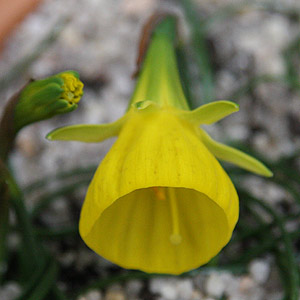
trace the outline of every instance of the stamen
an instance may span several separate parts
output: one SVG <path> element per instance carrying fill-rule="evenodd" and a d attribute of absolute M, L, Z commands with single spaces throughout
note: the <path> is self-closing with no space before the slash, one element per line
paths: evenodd
<path fill-rule="evenodd" d="M 168 188 L 168 196 L 170 203 L 171 214 L 172 228 L 172 232 L 169 238 L 171 243 L 174 245 L 177 245 L 181 243 L 182 239 L 182 238 L 179 231 L 179 224 L 178 207 L 176 201 L 176 197 L 174 188 Z"/>
<path fill-rule="evenodd" d="M 166 200 L 166 197 L 164 188 L 160 187 L 152 187 L 153 192 L 154 192 L 157 199 L 160 200 Z"/>

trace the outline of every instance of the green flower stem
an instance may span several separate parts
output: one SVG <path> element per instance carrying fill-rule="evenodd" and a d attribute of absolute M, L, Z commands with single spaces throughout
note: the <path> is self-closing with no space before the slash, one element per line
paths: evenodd
<path fill-rule="evenodd" d="M 291 238 L 286 231 L 283 220 L 270 206 L 256 198 L 252 196 L 246 191 L 240 189 L 239 191 L 241 196 L 243 197 L 243 201 L 247 201 L 254 204 L 259 206 L 272 216 L 274 221 L 278 227 L 281 233 L 281 236 L 285 249 L 286 264 L 288 265 L 287 272 L 289 279 L 288 288 L 289 298 L 287 299 L 294 300 L 298 299 L 299 290 L 298 292 L 299 275 L 297 266 L 297 262 L 294 253 Z"/>
<path fill-rule="evenodd" d="M 48 294 L 50 290 L 53 286 L 58 274 L 58 268 L 55 262 L 51 261 L 46 265 L 46 268 L 40 267 L 37 272 L 34 273 L 31 278 L 28 284 L 25 288 L 22 294 L 16 299 L 19 300 L 44 300 L 46 295 Z"/>
<path fill-rule="evenodd" d="M 263 75 L 256 76 L 248 80 L 246 84 L 238 88 L 233 92 L 231 94 L 229 98 L 235 101 L 251 91 L 261 84 L 266 83 L 279 83 L 281 82 L 286 83 L 286 80 L 282 77 L 275 76 L 267 74 L 263 74 Z"/>
<path fill-rule="evenodd" d="M 265 223 L 262 219 L 258 212 L 254 210 L 251 206 L 245 205 L 245 207 L 247 210 L 251 215 L 256 223 L 257 224 L 262 227 L 266 224 Z"/>
<path fill-rule="evenodd" d="M 186 18 L 189 23 L 191 30 L 191 35 L 192 45 L 194 49 L 195 55 L 195 60 L 198 67 L 198 71 L 200 75 L 201 88 L 202 94 L 202 103 L 209 103 L 215 99 L 214 92 L 214 82 L 213 69 L 211 64 L 210 55 L 206 39 L 206 35 L 204 23 L 199 18 L 199 17 L 196 13 L 196 9 L 191 0 L 186 0 L 180 2 L 183 8 Z"/>
<path fill-rule="evenodd" d="M 250 262 L 252 260 L 266 253 L 274 248 L 275 244 L 274 238 L 271 236 L 269 236 L 260 241 L 259 245 L 251 247 L 251 248 L 243 252 L 241 256 L 230 262 L 233 264 L 246 264 Z"/>
<path fill-rule="evenodd" d="M 300 44 L 300 35 L 298 35 L 289 45 L 285 50 L 283 54 L 283 57 L 285 61 L 286 69 L 286 74 L 285 76 L 291 88 L 294 89 L 299 90 L 300 86 L 297 63 L 296 65 L 295 62 L 295 56 L 299 56 Z"/>
<path fill-rule="evenodd" d="M 81 179 L 91 179 L 96 170 L 98 166 L 99 165 L 93 165 L 79 168 L 75 168 L 68 171 L 63 171 L 51 176 L 52 175 L 49 175 L 44 178 L 40 179 L 33 183 L 25 187 L 23 190 L 25 195 L 35 192 L 39 189 L 43 189 L 43 190 L 47 187 L 50 182 L 53 183 L 53 181 L 57 180 L 60 182 L 67 180 L 72 180 L 77 179 L 77 177 Z"/>
<path fill-rule="evenodd" d="M 30 258 L 31 265 L 32 271 L 33 269 L 42 265 L 44 260 L 40 250 L 37 244 L 32 225 L 26 208 L 24 202 L 22 194 L 12 176 L 8 175 L 7 180 L 10 192 L 11 197 L 11 201 L 16 214 L 20 230 L 22 234 L 24 246 L 25 247 L 28 258 Z"/>
<path fill-rule="evenodd" d="M 79 236 L 78 225 L 74 225 L 74 226 L 65 227 L 62 229 L 49 229 L 39 228 L 35 230 L 35 232 L 36 236 L 43 239 L 47 239 L 47 238 L 51 239 L 55 238 L 56 239 L 63 239 L 68 236 Z"/>
<path fill-rule="evenodd" d="M 269 233 L 272 228 L 277 224 L 273 222 L 269 223 L 266 223 L 260 226 L 254 227 L 249 227 L 249 223 L 245 223 L 243 226 L 243 231 L 240 233 L 237 232 L 235 236 L 234 235 L 230 242 L 231 244 L 233 243 L 240 242 L 248 238 L 254 237 L 260 234 Z M 298 213 L 296 214 L 292 214 L 285 217 L 283 219 L 284 222 L 294 220 L 296 220 L 300 218 L 300 214 Z M 294 238 L 298 231 L 293 232 L 289 233 L 292 239 Z M 240 218 L 238 225 L 239 228 L 240 226 L 242 221 Z"/>
<path fill-rule="evenodd" d="M 83 186 L 85 186 L 90 182 L 90 178 L 86 178 L 88 179 L 83 179 L 74 183 L 68 185 L 64 185 L 62 188 L 58 189 L 51 193 L 48 193 L 40 197 L 40 199 L 33 209 L 31 214 L 31 218 L 34 218 L 44 209 L 54 200 L 58 198 L 59 196 L 68 194 Z"/>
<path fill-rule="evenodd" d="M 283 300 L 287 300 L 291 299 L 286 296 L 290 294 L 289 287 L 289 279 L 286 275 L 288 272 L 285 260 L 284 259 L 283 255 L 279 249 L 278 249 L 274 252 L 276 253 L 275 257 L 275 261 L 278 268 L 279 274 L 282 284 L 283 288 L 285 292 L 285 298 L 284 296 Z"/>
<path fill-rule="evenodd" d="M 7 249 L 6 240 L 8 231 L 9 213 L 9 193 L 8 188 L 5 181 L 5 174 L 3 174 L 4 170 L 5 170 L 1 163 L 1 159 L 0 162 L 0 215 L 0 285 L 1 283 L 3 274 L 6 268 Z"/>
<path fill-rule="evenodd" d="M 68 300 L 68 299 L 62 291 L 56 286 L 54 286 L 51 292 L 50 299 L 53 299 L 53 297 L 57 300 Z"/>
<path fill-rule="evenodd" d="M 295 186 L 290 182 L 285 179 L 278 178 L 276 175 L 273 179 L 274 182 L 279 185 L 283 188 L 289 193 L 290 193 L 297 202 L 299 205 L 300 203 L 300 196 L 298 188 Z M 299 178 L 298 176 L 298 182 L 296 183 L 298 186 L 299 182 Z"/>
<path fill-rule="evenodd" d="M 195 102 L 193 96 L 194 96 L 190 87 L 191 83 L 194 79 L 189 71 L 188 59 L 186 54 L 188 50 L 183 44 L 182 42 L 179 42 L 176 48 L 176 55 L 178 63 L 178 68 L 183 90 L 187 100 L 189 107 L 193 108 L 197 108 L 199 106 L 195 106 Z"/>
<path fill-rule="evenodd" d="M 174 42 L 176 35 L 176 18 L 172 16 L 169 16 L 159 23 L 153 32 L 150 40 L 150 44 L 139 75 L 136 87 L 129 105 L 128 109 L 130 109 L 131 105 L 138 102 L 148 100 L 155 102 L 163 106 L 171 106 L 187 110 L 189 108 L 181 84 L 176 59 L 174 47 Z"/>
<path fill-rule="evenodd" d="M 5 165 L 6 162 L 9 154 L 13 147 L 16 135 L 16 132 L 14 126 L 14 113 L 15 107 L 18 101 L 21 91 L 13 95 L 8 102 L 5 107 L 0 120 L 0 158 Z"/>
<path fill-rule="evenodd" d="M 13 177 L 2 162 L 1 169 L 1 183 L 6 185 L 8 196 L 8 200 L 13 207 L 17 217 L 18 227 L 21 231 L 23 246 L 25 250 L 22 254 L 26 256 L 27 267 L 26 272 L 30 273 L 41 266 L 44 262 L 44 258 L 36 241 L 32 225 L 24 203 L 23 197 L 21 192 Z M 1 243 L 2 252 L 6 251 L 5 250 L 5 238 Z M 8 222 L 4 225 L 7 227 L 2 230 L 7 230 L 8 226 Z M 0 199 L 3 201 L 3 198 Z"/>

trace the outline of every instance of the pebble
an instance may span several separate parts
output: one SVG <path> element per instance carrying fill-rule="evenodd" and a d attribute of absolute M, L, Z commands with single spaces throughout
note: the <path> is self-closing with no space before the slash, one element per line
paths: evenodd
<path fill-rule="evenodd" d="M 132 280 L 128 282 L 127 282 L 125 286 L 125 290 L 127 295 L 128 295 L 129 299 L 133 298 L 134 297 L 139 294 L 144 285 L 142 281 L 138 280 Z"/>
<path fill-rule="evenodd" d="M 192 280 L 190 279 L 185 279 L 169 278 L 165 279 L 159 278 L 155 278 L 157 279 L 152 279 L 150 283 L 150 291 L 155 294 L 157 294 L 167 300 L 171 300 L 175 299 L 182 300 L 190 300 L 191 297 L 193 293 L 193 287 Z"/>
<path fill-rule="evenodd" d="M 7 300 L 13 300 L 17 298 L 20 294 L 21 293 L 21 289 L 19 285 L 17 283 L 13 282 L 9 282 L 0 288 L 0 299 Z"/>
<path fill-rule="evenodd" d="M 116 285 L 111 286 L 106 292 L 105 295 L 104 300 L 127 300 L 127 298 L 124 291 L 123 290 L 121 286 L 116 284 Z M 128 300 L 130 300 L 129 297 Z"/>
<path fill-rule="evenodd" d="M 203 300 L 204 298 L 203 299 L 203 294 L 199 291 L 198 290 L 194 290 L 192 293 L 190 300 Z"/>
<path fill-rule="evenodd" d="M 123 291 L 119 290 L 121 291 L 108 291 L 105 296 L 104 300 L 125 300 L 126 298 L 126 297 Z"/>
<path fill-rule="evenodd" d="M 264 284 L 267 280 L 269 276 L 270 272 L 270 267 L 266 260 L 260 259 L 256 259 L 252 261 L 249 266 L 249 270 L 251 275 L 256 282 L 260 284 Z"/>
<path fill-rule="evenodd" d="M 102 144 L 92 145 L 65 143 L 51 143 L 44 140 L 44 135 L 55 127 L 68 124 L 109 122 L 116 119 L 122 115 L 134 84 L 129 75 L 132 70 L 140 26 L 133 20 L 140 19 L 140 23 L 158 4 L 159 0 L 129 0 L 117 1 L 95 0 L 78 1 L 66 0 L 66 5 L 62 6 L 59 0 L 44 1 L 40 9 L 43 14 L 33 13 L 19 29 L 0 61 L 0 69 L 6 71 L 43 36 L 62 15 L 68 12 L 76 16 L 62 33 L 56 44 L 37 60 L 29 73 L 40 76 L 47 75 L 61 68 L 74 67 L 83 75 L 100 72 L 108 76 L 111 84 L 103 87 L 99 92 L 87 87 L 80 111 L 38 124 L 22 131 L 17 144 L 19 150 L 14 153 L 12 161 L 20 183 L 24 185 L 41 177 L 62 170 L 99 162 L 109 147 Z M 217 22 L 218 32 L 209 36 L 215 47 L 220 70 L 217 80 L 217 95 L 219 100 L 231 94 L 250 75 L 265 73 L 280 75 L 284 71 L 281 51 L 287 44 L 292 36 L 290 20 L 282 15 L 269 13 L 266 17 L 263 12 L 257 11 L 253 13 L 245 12 L 222 22 L 224 26 Z M 208 275 L 200 275 L 193 279 L 171 278 L 158 278 L 150 280 L 149 287 L 152 293 L 165 300 L 215 300 L 225 294 L 228 300 L 267 300 L 283 299 L 275 283 L 273 291 L 264 298 L 262 286 L 270 280 L 270 265 L 267 260 L 257 259 L 249 264 L 249 274 L 242 276 L 235 276 L 226 272 L 213 272 Z M 253 135 L 252 143 L 256 149 L 275 159 L 294 150 L 294 142 L 287 134 L 286 113 L 283 106 L 289 105 L 289 110 L 295 113 L 299 112 L 299 97 L 291 95 L 284 87 L 281 92 L 276 89 L 271 95 L 269 84 L 255 90 L 264 105 L 269 104 L 265 110 L 259 107 L 260 116 L 256 121 L 264 130 Z M 210 126 L 213 138 L 222 137 L 223 131 L 229 139 L 245 140 L 251 134 L 247 115 L 252 107 L 244 107 L 241 100 L 241 112 L 223 121 L 222 126 Z M 100 291 L 92 290 L 77 300 L 134 300 L 144 286 L 143 281 L 134 280 L 125 284 L 123 288 L 116 286 L 108 289 L 103 296 Z M 75 254 L 66 254 L 60 260 L 66 267 L 75 262 L 78 270 L 84 270 L 87 265 L 94 264 L 101 270 L 108 270 L 111 264 L 87 249 Z M 267 184 L 265 180 L 247 178 L 247 184 L 251 190 L 257 191 L 256 195 L 272 204 L 276 204 L 286 197 L 286 193 L 276 186 Z M 68 209 L 63 201 L 57 201 L 47 222 L 57 224 L 68 219 Z M 15 283 L 9 283 L 0 288 L 0 299 L 13 300 L 20 294 L 20 287 Z M 197 0 L 200 12 L 205 3 L 210 7 L 210 12 L 214 12 L 217 6 L 244 2 L 237 0 Z M 11 235 L 8 243 L 17 245 L 18 241 Z M 299 0 L 288 0 L 291 5 L 299 5 Z M 243 97 L 244 102 L 251 103 L 250 99 Z M 278 0 L 278 3 L 286 4 L 284 0 Z M 197 82 L 196 86 L 201 90 L 201 85 Z M 80 46 L 84 42 L 84 52 Z M 113 27 L 110 20 L 115 20 Z"/>
<path fill-rule="evenodd" d="M 254 278 L 250 278 L 252 277 L 245 275 L 247 276 L 243 276 L 240 281 L 240 286 L 239 290 L 244 293 L 246 293 L 251 289 L 255 287 L 255 283 L 253 279 Z"/>
<path fill-rule="evenodd" d="M 100 291 L 96 290 L 92 290 L 90 291 L 86 294 L 83 296 L 81 296 L 77 299 L 80 300 L 102 300 L 102 296 Z"/>
<path fill-rule="evenodd" d="M 207 278 L 204 288 L 206 293 L 210 296 L 219 298 L 223 295 L 226 290 L 227 284 L 230 279 L 230 274 L 223 272 L 225 273 L 216 272 L 212 272 Z"/>
<path fill-rule="evenodd" d="M 81 298 L 77 299 L 80 300 L 101 300 L 103 299 L 102 296 L 101 292 L 97 290 L 91 290 L 93 291 L 89 291 L 86 295 Z"/>

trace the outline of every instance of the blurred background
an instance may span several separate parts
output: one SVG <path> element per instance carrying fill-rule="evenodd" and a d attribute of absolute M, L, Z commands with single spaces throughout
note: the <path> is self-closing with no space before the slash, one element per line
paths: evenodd
<path fill-rule="evenodd" d="M 56 267 L 53 275 L 46 267 L 32 282 L 19 272 L 22 260 L 20 237 L 13 210 L 10 215 L 11 225 L 7 243 L 9 253 L 6 265 L 1 267 L 0 300 L 24 299 L 129 300 L 145 299 L 150 300 L 265 300 L 298 299 L 299 286 L 300 234 L 299 220 L 300 194 L 299 184 L 300 162 L 298 155 L 300 148 L 300 26 L 300 2 L 295 0 L 257 1 L 225 0 L 166 1 L 154 0 L 43 0 L 1 0 L 0 5 L 0 107 L 1 111 L 10 96 L 21 88 L 28 79 L 45 77 L 61 71 L 70 69 L 78 71 L 84 84 L 84 95 L 76 111 L 27 127 L 20 133 L 10 162 L 15 175 L 23 190 L 37 240 L 46 248 Z M 106 261 L 87 248 L 78 235 L 77 224 L 86 189 L 95 169 L 113 142 L 112 140 L 97 144 L 50 142 L 44 136 L 54 128 L 70 124 L 111 122 L 123 115 L 134 87 L 131 75 L 134 71 L 139 37 L 142 26 L 150 15 L 157 10 L 171 10 L 179 16 L 180 41 L 177 48 L 180 71 L 186 94 L 192 108 L 216 100 L 232 100 L 240 105 L 240 112 L 214 125 L 206 128 L 215 139 L 235 146 L 259 158 L 267 164 L 276 175 L 270 179 L 264 179 L 224 164 L 240 194 L 241 216 L 232 240 L 219 256 L 207 265 L 179 277 L 157 276 L 122 269 Z"/>

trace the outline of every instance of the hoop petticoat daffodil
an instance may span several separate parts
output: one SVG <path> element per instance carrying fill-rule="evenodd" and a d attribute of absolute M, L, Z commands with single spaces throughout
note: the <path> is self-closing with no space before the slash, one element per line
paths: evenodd
<path fill-rule="evenodd" d="M 192 111 L 188 107 L 181 86 L 178 74 L 172 40 L 167 32 L 174 29 L 174 19 L 168 18 L 159 24 L 152 36 L 150 45 L 127 113 L 116 122 L 102 125 L 77 125 L 60 128 L 47 135 L 49 140 L 69 140 L 87 142 L 100 142 L 107 138 L 114 136 L 118 138 L 98 168 L 90 185 L 82 208 L 79 227 L 81 236 L 89 247 L 107 259 L 125 268 L 138 269 L 148 272 L 178 274 L 195 268 L 207 262 L 219 252 L 229 241 L 238 218 L 239 207 L 237 194 L 230 179 L 216 158 L 226 160 L 255 173 L 265 176 L 273 175 L 262 163 L 242 152 L 214 141 L 208 135 L 199 125 L 211 124 L 238 110 L 238 105 L 229 101 L 219 101 L 204 105 Z"/>

